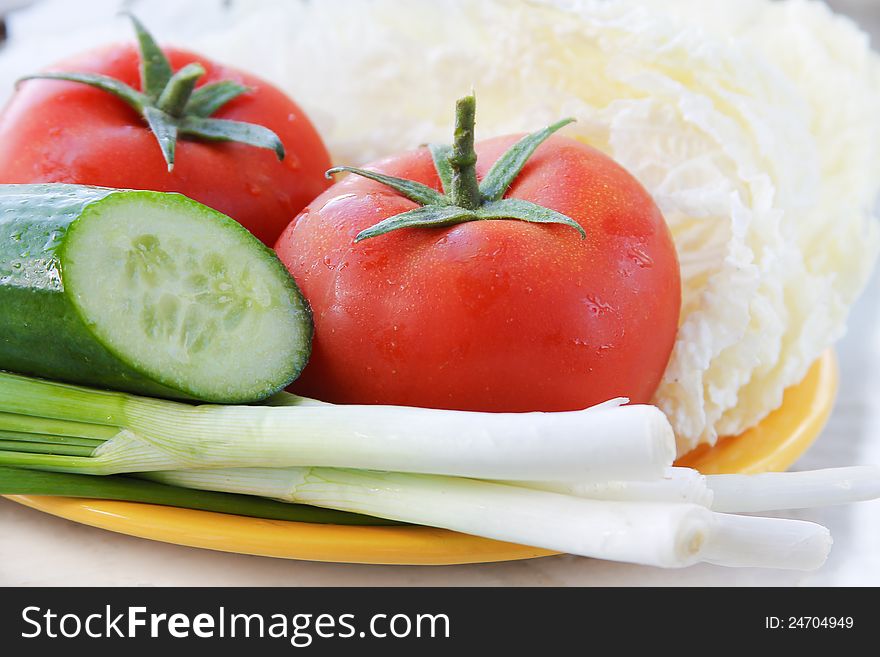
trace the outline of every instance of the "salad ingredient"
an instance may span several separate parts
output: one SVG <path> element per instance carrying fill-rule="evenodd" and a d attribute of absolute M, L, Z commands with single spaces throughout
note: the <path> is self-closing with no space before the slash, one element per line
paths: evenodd
<path fill-rule="evenodd" d="M 582 226 L 569 217 L 544 206 L 519 198 L 503 198 L 537 148 L 554 133 L 573 120 L 564 119 L 542 130 L 523 137 L 497 158 L 481 182 L 478 178 L 476 167 L 477 159 L 474 144 L 476 101 L 474 94 L 460 99 L 456 102 L 455 139 L 453 146 L 429 145 L 436 173 L 440 180 L 443 193 L 416 181 L 389 176 L 369 170 L 341 166 L 328 170 L 327 175 L 342 172 L 349 172 L 389 187 L 420 207 L 388 217 L 357 234 L 355 242 L 385 234 L 402 228 L 425 227 L 443 227 L 474 221 L 497 220 L 518 220 L 535 223 L 563 224 L 572 227 L 586 240 L 586 234 Z"/>
<path fill-rule="evenodd" d="M 607 479 L 568 481 L 513 481 L 505 483 L 561 494 L 596 499 L 618 501 L 667 502 L 694 503 L 712 509 L 713 495 L 707 484 L 705 476 L 690 468 L 671 467 L 660 477 L 649 479 L 616 481 Z"/>
<path fill-rule="evenodd" d="M 768 473 L 749 475 L 710 475 L 705 478 L 713 496 L 712 508 L 719 511 L 742 513 L 817 507 L 874 499 L 880 497 L 880 466 L 853 466 L 842 468 L 833 468 L 802 472 Z"/>
<path fill-rule="evenodd" d="M 180 195 L 58 184 L 0 185 L 0 348 L 0 367 L 28 374 L 162 396 L 193 398 L 222 402 L 244 402 L 265 398 L 293 380 L 308 359 L 312 327 L 308 309 L 295 284 L 273 253 L 235 222 L 216 211 Z"/>
<path fill-rule="evenodd" d="M 231 80 L 218 81 L 196 90 L 197 81 L 207 72 L 201 64 L 191 63 L 174 73 L 167 58 L 138 20 L 132 16 L 140 47 L 140 73 L 142 92 L 113 77 L 91 73 L 52 71 L 25 76 L 20 80 L 60 80 L 85 84 L 113 95 L 127 104 L 140 115 L 154 135 L 170 172 L 173 168 L 178 136 L 241 143 L 274 151 L 279 160 L 283 160 L 285 155 L 284 147 L 277 134 L 262 126 L 251 123 L 209 118 L 213 113 L 232 100 L 248 91 L 247 87 Z"/>
<path fill-rule="evenodd" d="M 819 507 L 870 500 L 880 497 L 880 466 L 854 466 L 809 471 L 754 474 L 703 475 L 691 468 L 667 467 L 659 476 L 656 468 L 630 468 L 630 472 L 642 477 L 616 481 L 603 471 L 592 472 L 590 477 L 572 481 L 559 480 L 545 481 L 525 480 L 500 482 L 513 486 L 599 500 L 695 503 L 724 513 L 743 513 Z M 90 456 L 103 444 L 118 436 L 120 428 L 115 426 L 0 412 L 0 438 L 12 446 L 6 451 Z M 296 474 L 284 475 L 284 468 L 235 468 L 235 477 L 238 482 L 250 480 L 250 494 L 277 497 L 279 481 L 286 487 Z M 333 405 L 282 392 L 264 401 L 266 406 L 330 409 Z M 621 400 L 613 400 L 589 409 L 594 412 L 618 408 Z M 41 407 L 28 407 L 30 412 L 42 412 Z M 44 403 L 58 403 L 61 398 L 57 396 Z M 26 406 L 9 404 L 18 412 Z M 211 470 L 218 475 L 225 470 Z"/>
<path fill-rule="evenodd" d="M 0 452 L 0 464 L 43 467 L 59 471 L 102 474 L 190 468 L 321 466 L 390 470 L 498 479 L 576 479 L 580 477 L 644 478 L 661 476 L 674 456 L 674 438 L 664 415 L 652 406 L 608 406 L 561 413 L 494 414 L 406 407 L 313 405 L 291 406 L 196 406 L 62 384 L 0 372 L 0 412 L 118 427 L 119 432 L 87 457 Z"/>
<path fill-rule="evenodd" d="M 614 481 L 603 480 L 570 482 L 556 481 L 543 482 L 529 481 L 506 482 L 510 484 L 585 498 L 626 501 L 652 501 L 697 503 L 723 513 L 744 513 L 821 507 L 870 500 L 880 497 L 880 466 L 852 466 L 799 472 L 777 472 L 745 475 L 741 474 L 703 475 L 691 468 L 671 467 L 662 478 L 646 480 Z"/>
<path fill-rule="evenodd" d="M 713 513 L 696 504 L 684 503 L 595 500 L 489 482 L 447 477 L 320 468 L 257 469 L 197 470 L 149 473 L 151 479 L 179 486 L 259 495 L 437 527 L 584 556 L 664 567 L 681 567 L 704 561 L 720 565 L 812 570 L 823 564 L 832 545 L 828 529 L 810 522 L 772 518 L 749 518 Z"/>
<path fill-rule="evenodd" d="M 163 52 L 135 18 L 140 51 L 129 45 L 107 47 L 63 61 L 49 71 L 26 77 L 0 117 L 0 183 L 62 182 L 125 188 L 180 192 L 236 219 L 266 244 L 271 245 L 293 216 L 328 185 L 322 175 L 330 165 L 329 157 L 317 133 L 301 109 L 274 87 L 248 74 L 216 64 L 191 53 L 171 48 Z"/>
<path fill-rule="evenodd" d="M 322 506 L 366 513 L 405 522 L 411 522 L 591 557 L 666 567 L 682 567 L 699 561 L 701 548 L 713 528 L 713 514 L 698 505 L 595 501 L 469 479 L 395 473 L 318 468 L 283 469 L 275 497 Z M 235 471 L 225 471 L 219 476 L 212 470 L 151 474 L 170 484 L 226 490 L 248 490 L 252 480 L 247 476 L 239 483 Z M 272 469 L 260 473 L 271 479 Z"/>
<path fill-rule="evenodd" d="M 565 121 L 525 137 L 509 136 L 473 144 L 474 98 L 469 96 L 457 104 L 454 147 L 434 146 L 393 156 L 362 169 L 337 168 L 354 172 L 313 201 L 280 237 L 276 249 L 311 303 L 317 330 L 313 355 L 294 391 L 335 403 L 369 403 L 502 412 L 563 411 L 584 408 L 620 395 L 640 404 L 650 400 L 666 366 L 675 338 L 680 299 L 680 283 L 676 253 L 662 216 L 645 190 L 622 168 L 593 148 L 553 134 Z"/>
<path fill-rule="evenodd" d="M 828 529 L 815 523 L 788 519 L 742 516 L 717 513 L 715 517 L 716 525 L 706 544 L 702 554 L 703 562 L 732 567 L 752 567 L 797 570 L 815 570 L 823 565 L 832 547 L 832 539 Z"/>
<path fill-rule="evenodd" d="M 670 227 L 682 266 L 683 298 L 679 336 L 654 401 L 670 416 L 682 453 L 722 435 L 738 435 L 780 405 L 784 388 L 802 380 L 809 367 L 844 331 L 846 318 L 876 259 L 879 232 L 871 213 L 880 183 L 880 64 L 865 33 L 820 2 L 753 0 L 617 0 L 605 2 L 551 0 L 540 2 L 396 0 L 339 0 L 329 3 L 269 3 L 259 11 L 235 5 L 215 31 L 202 37 L 200 45 L 241 65 L 262 65 L 265 75 L 308 103 L 337 162 L 363 162 L 447 136 L 447 109 L 458 91 L 475 86 L 481 96 L 480 130 L 490 135 L 530 130 L 563 115 L 578 119 L 564 133 L 602 150 L 633 174 L 653 196 Z M 317 60 L 309 55 L 320 47 L 337 55 Z"/>
<path fill-rule="evenodd" d="M 286 503 L 253 496 L 192 489 L 166 485 L 125 476 L 112 476 L 100 477 L 63 473 L 58 473 L 0 466 L 0 495 L 56 495 L 83 498 L 127 501 L 154 504 L 275 520 L 352 525 L 385 525 L 397 523 L 378 518 L 304 505 Z"/>
<path fill-rule="evenodd" d="M 113 427 L 37 417 L 0 412 L 0 431 L 5 435 L 50 435 L 54 438 L 71 440 L 75 439 L 91 441 L 87 443 L 98 445 L 113 437 L 117 432 Z"/>
<path fill-rule="evenodd" d="M 60 384 L 0 372 L 0 434 L 8 429 L 13 439 L 0 441 L 0 464 L 32 469 L 102 475 L 113 472 L 135 472 L 139 477 L 175 487 L 254 496 L 438 527 L 593 557 L 672 567 L 704 561 L 723 565 L 811 569 L 821 565 L 831 547 L 827 529 L 811 523 L 778 519 L 734 518 L 707 509 L 711 490 L 699 486 L 710 480 L 684 468 L 671 469 L 674 440 L 661 412 L 645 413 L 642 406 L 620 406 L 618 399 L 581 412 L 509 414 L 487 414 L 412 408 L 342 407 L 279 393 L 264 406 L 194 406 Z M 553 483 L 487 481 L 474 478 L 433 474 L 451 470 L 475 477 L 497 477 L 499 470 L 518 469 L 525 454 L 541 472 L 572 472 L 570 463 L 597 456 L 613 464 L 605 473 L 615 473 L 614 460 L 592 448 L 580 454 L 564 436 L 584 430 L 622 430 L 621 436 L 654 434 L 652 452 L 640 468 L 644 482 L 599 482 L 600 469 L 585 476 L 597 484 L 558 486 L 559 493 L 535 488 Z M 786 496 L 789 501 L 839 503 L 880 493 L 878 469 L 840 470 L 811 477 L 800 473 L 738 484 L 755 496 L 764 485 L 778 501 L 788 479 L 799 492 Z M 0 467 L 0 491 L 28 489 L 30 493 L 101 494 L 101 488 L 81 481 L 31 478 Z M 148 500 L 155 493 L 110 483 L 107 497 Z M 659 496 L 643 499 L 593 499 L 581 495 L 616 491 Z M 163 489 L 178 505 L 199 507 L 201 499 Z M 354 463 L 359 469 L 286 465 L 305 463 Z M 535 432 L 550 434 L 539 449 L 519 446 L 534 439 Z M 832 490 L 851 480 L 862 482 L 848 495 Z M 414 472 L 388 472 L 403 462 L 415 463 Z M 452 457 L 439 458 L 435 445 L 451 445 Z M 670 494 L 658 482 L 680 493 L 686 490 L 697 503 Z M 102 443 L 99 432 L 109 427 L 119 431 Z M 644 439 L 641 447 L 630 454 L 645 459 Z M 728 495 L 735 495 L 738 486 L 727 485 Z M 513 452 L 500 467 L 494 461 Z M 617 447 L 627 439 L 603 443 Z M 76 442 L 77 426 L 84 437 Z"/>

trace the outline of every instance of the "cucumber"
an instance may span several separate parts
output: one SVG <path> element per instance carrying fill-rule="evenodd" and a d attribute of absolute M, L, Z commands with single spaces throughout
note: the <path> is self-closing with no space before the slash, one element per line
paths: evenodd
<path fill-rule="evenodd" d="M 260 400 L 282 389 L 298 376 L 310 354 L 313 328 L 309 307 L 285 267 L 270 250 L 233 219 L 179 194 L 112 189 L 64 184 L 0 185 L 0 369 L 147 395 L 225 403 L 245 403 Z"/>

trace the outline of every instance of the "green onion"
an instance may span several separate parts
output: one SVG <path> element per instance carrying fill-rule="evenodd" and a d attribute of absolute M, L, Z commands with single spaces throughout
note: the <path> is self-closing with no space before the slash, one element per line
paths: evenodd
<path fill-rule="evenodd" d="M 699 504 L 708 508 L 712 506 L 713 496 L 706 483 L 706 478 L 695 470 L 687 468 L 672 467 L 660 478 L 641 480 L 580 481 L 576 482 L 548 481 L 540 482 L 518 481 L 506 482 L 515 485 L 562 494 L 601 500 L 621 501 L 674 502 Z"/>
<path fill-rule="evenodd" d="M 699 505 L 596 501 L 466 478 L 326 468 L 252 469 L 200 470 L 149 473 L 150 479 L 187 487 L 211 490 L 238 491 L 324 507 L 357 512 L 404 522 L 410 522 L 589 557 L 667 567 L 683 567 L 697 562 L 714 526 L 714 514 Z"/>
<path fill-rule="evenodd" d="M 874 499 L 880 497 L 880 466 L 854 466 L 799 472 L 769 473 L 750 475 L 711 475 L 706 477 L 707 484 L 713 495 L 712 508 L 720 511 L 742 513 L 819 507 Z"/>
<path fill-rule="evenodd" d="M 47 472 L 0 466 L 0 495 L 50 495 L 127 501 L 162 505 L 275 520 L 352 525 L 389 525 L 398 524 L 387 520 L 309 506 L 281 502 L 245 495 L 187 489 L 123 476 L 94 477 L 94 476 Z"/>
<path fill-rule="evenodd" d="M 880 498 L 880 466 L 855 466 L 810 471 L 752 474 L 702 475 L 695 470 L 679 467 L 670 468 L 664 477 L 645 481 L 563 482 L 507 482 L 515 485 L 593 499 L 625 501 L 682 502 L 701 504 L 713 510 L 728 513 L 748 513 L 838 505 Z"/>
<path fill-rule="evenodd" d="M 94 447 L 43 442 L 25 441 L 0 440 L 0 450 L 33 454 L 42 454 L 87 457 L 94 451 Z"/>
<path fill-rule="evenodd" d="M 442 528 L 589 557 L 666 567 L 681 567 L 704 561 L 720 565 L 781 568 L 807 570 L 819 567 L 827 557 L 831 544 L 827 528 L 809 522 L 771 518 L 746 518 L 713 512 L 698 504 L 676 502 L 596 500 L 498 483 L 451 477 L 323 468 L 242 468 L 236 469 L 153 472 L 145 475 L 152 480 L 189 488 L 245 493 Z"/>
<path fill-rule="evenodd" d="M 621 400 L 580 411 L 548 413 L 482 413 L 388 406 L 329 405 L 281 398 L 266 406 L 193 405 L 84 388 L 0 372 L 0 412 L 49 419 L 45 433 L 60 419 L 70 431 L 81 423 L 93 438 L 95 425 L 111 426 L 118 432 L 88 456 L 68 456 L 19 453 L 12 449 L 0 453 L 0 464 L 102 475 L 130 472 L 200 468 L 316 466 L 369 469 L 494 479 L 552 480 L 653 478 L 661 476 L 674 456 L 674 437 L 667 419 L 659 409 L 645 405 L 620 406 Z"/>
<path fill-rule="evenodd" d="M 22 415 L 0 412 L 0 431 L 11 431 L 20 433 L 47 434 L 72 437 L 89 438 L 100 443 L 112 438 L 118 431 L 111 426 L 103 426 L 99 424 L 91 424 L 61 420 L 55 420 L 43 417 L 32 417 L 28 415 Z"/>
<path fill-rule="evenodd" d="M 336 406 L 281 393 L 259 406 L 191 405 L 94 390 L 0 373 L 0 463 L 28 468 L 82 473 L 69 475 L 0 467 L 0 493 L 54 494 L 131 500 L 274 518 L 353 524 L 409 522 L 591 557 L 666 567 L 680 567 L 702 562 L 736 566 L 812 569 L 823 563 L 831 546 L 827 529 L 804 521 L 734 516 L 717 512 L 766 510 L 868 499 L 880 495 L 880 471 L 875 468 L 849 468 L 808 473 L 703 476 L 693 470 L 671 467 L 675 444 L 668 422 L 658 408 L 622 405 L 619 399 L 580 412 L 493 414 L 382 406 Z M 135 472 L 145 480 L 114 476 L 88 476 Z M 353 513 L 384 519 L 371 521 Z"/>
<path fill-rule="evenodd" d="M 815 523 L 789 519 L 756 517 L 716 513 L 716 525 L 703 550 L 702 558 L 705 562 L 730 567 L 750 567 L 798 570 L 813 570 L 819 568 L 825 561 L 832 545 L 831 533 L 824 527 Z"/>
<path fill-rule="evenodd" d="M 39 434 L 9 431 L 0 431 L 0 439 L 5 440 L 10 440 L 22 442 L 28 442 L 43 443 L 61 445 L 75 445 L 89 447 L 93 449 L 101 445 L 104 441 L 100 440 L 48 434 Z"/>

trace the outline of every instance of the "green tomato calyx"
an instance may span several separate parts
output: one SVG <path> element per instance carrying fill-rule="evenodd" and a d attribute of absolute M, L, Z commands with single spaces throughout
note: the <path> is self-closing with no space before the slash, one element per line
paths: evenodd
<path fill-rule="evenodd" d="M 81 83 L 100 89 L 121 99 L 134 109 L 146 122 L 158 141 L 169 172 L 173 170 L 177 138 L 186 137 L 211 141 L 232 141 L 273 150 L 281 161 L 285 155 L 284 146 L 276 133 L 264 126 L 238 121 L 209 118 L 228 102 L 251 90 L 247 87 L 231 80 L 218 81 L 196 88 L 197 81 L 207 72 L 200 63 L 190 63 L 174 73 L 166 56 L 149 33 L 134 15 L 129 14 L 134 26 L 138 41 L 140 56 L 141 92 L 117 79 L 100 74 L 50 71 L 22 77 L 19 82 L 32 79 L 50 79 Z"/>
<path fill-rule="evenodd" d="M 583 227 L 571 218 L 554 210 L 522 199 L 504 198 L 506 192 L 537 148 L 555 132 L 574 121 L 570 118 L 559 121 L 544 129 L 525 136 L 507 150 L 493 165 L 482 181 L 478 180 L 476 173 L 477 157 L 474 146 L 475 110 L 476 100 L 473 94 L 457 100 L 454 139 L 453 145 L 428 145 L 444 193 L 421 183 L 385 175 L 375 171 L 344 166 L 332 168 L 327 173 L 327 178 L 338 172 L 348 172 L 385 184 L 421 207 L 390 217 L 360 232 L 355 239 L 355 243 L 402 228 L 413 227 L 438 227 L 479 220 L 520 220 L 535 223 L 551 223 L 567 225 L 577 230 L 583 238 L 587 237 Z"/>

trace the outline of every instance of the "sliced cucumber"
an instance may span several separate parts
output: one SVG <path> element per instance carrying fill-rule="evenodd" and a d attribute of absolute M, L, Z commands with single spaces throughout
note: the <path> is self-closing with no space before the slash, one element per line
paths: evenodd
<path fill-rule="evenodd" d="M 0 186 L 0 369 L 147 394 L 234 403 L 259 400 L 283 388 L 299 374 L 310 353 L 312 326 L 309 310 L 293 280 L 275 254 L 231 218 L 180 195 L 56 184 Z"/>

